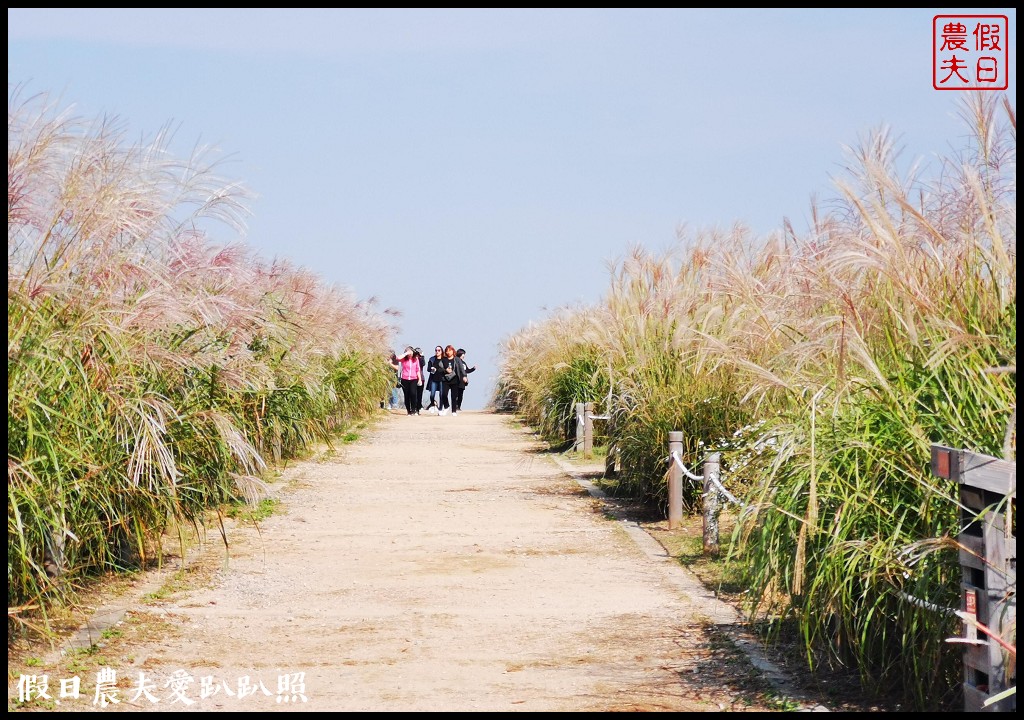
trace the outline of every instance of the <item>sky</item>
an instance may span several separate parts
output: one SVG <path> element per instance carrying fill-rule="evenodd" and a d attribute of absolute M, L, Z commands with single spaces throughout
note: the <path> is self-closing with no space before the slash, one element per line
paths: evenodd
<path fill-rule="evenodd" d="M 1014 8 L 884 9 L 8 9 L 8 81 L 25 95 L 45 92 L 82 118 L 116 117 L 140 140 L 172 127 L 172 151 L 184 160 L 197 144 L 212 145 L 223 157 L 220 172 L 253 192 L 245 235 L 210 235 L 214 242 L 243 242 L 265 259 L 283 258 L 400 314 L 394 347 L 462 346 L 476 371 L 466 392 L 465 409 L 484 408 L 500 365 L 500 342 L 560 307 L 597 303 L 608 289 L 610 265 L 638 246 L 661 252 L 678 242 L 679 233 L 746 225 L 757 239 L 766 237 L 788 220 L 798 232 L 808 228 L 812 204 L 833 198 L 849 152 L 871 133 L 887 127 L 899 140 L 904 162 L 936 167 L 935 158 L 963 147 L 966 129 L 958 115 L 964 91 L 935 90 L 933 17 L 1006 15 L 1006 58 L 995 51 L 1015 109 L 1016 13 Z"/>

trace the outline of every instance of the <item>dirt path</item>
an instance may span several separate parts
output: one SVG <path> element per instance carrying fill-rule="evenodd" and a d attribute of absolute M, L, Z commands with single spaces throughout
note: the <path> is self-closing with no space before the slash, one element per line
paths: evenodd
<path fill-rule="evenodd" d="M 216 568 L 197 589 L 151 591 L 105 637 L 79 665 L 51 667 L 50 696 L 57 697 L 58 676 L 81 670 L 81 699 L 66 698 L 49 709 L 97 709 L 98 668 L 111 667 L 118 679 L 105 710 L 200 711 L 442 711 L 770 710 L 751 688 L 751 667 L 714 626 L 729 627 L 736 619 L 731 608 L 713 599 L 646 534 L 612 518 L 530 435 L 506 416 L 470 411 L 455 417 L 388 415 L 359 440 L 325 459 L 295 464 L 274 486 L 281 500 L 276 512 L 258 525 L 240 524 L 230 529 L 231 554 L 227 569 L 219 565 L 225 551 L 215 533 L 207 540 L 207 556 L 194 569 Z M 140 676 L 144 678 L 156 703 L 139 693 Z"/>

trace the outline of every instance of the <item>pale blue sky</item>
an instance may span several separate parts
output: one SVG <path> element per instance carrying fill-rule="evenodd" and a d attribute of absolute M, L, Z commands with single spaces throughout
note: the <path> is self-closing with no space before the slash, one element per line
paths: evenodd
<path fill-rule="evenodd" d="M 763 237 L 789 218 L 798 230 L 806 229 L 811 197 L 827 202 L 845 158 L 843 149 L 884 124 L 902 140 L 904 159 L 924 162 L 961 145 L 965 130 L 956 116 L 961 94 L 932 88 L 932 19 L 936 14 L 1009 16 L 1009 98 L 1015 107 L 1016 67 L 1015 9 L 667 10 L 8 9 L 8 78 L 30 93 L 47 92 L 84 117 L 115 115 L 141 139 L 171 124 L 183 159 L 197 142 L 215 145 L 228 158 L 220 171 L 255 192 L 246 240 L 263 258 L 282 257 L 403 313 L 395 346 L 455 344 L 479 369 L 466 395 L 466 408 L 481 408 L 496 370 L 498 342 L 558 306 L 597 302 L 608 285 L 608 264 L 636 244 L 659 250 L 673 243 L 680 225 L 695 230 L 743 222 Z"/>

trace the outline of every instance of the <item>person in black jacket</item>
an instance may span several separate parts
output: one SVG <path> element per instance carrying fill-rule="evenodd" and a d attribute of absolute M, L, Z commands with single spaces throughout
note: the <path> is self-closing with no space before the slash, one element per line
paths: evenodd
<path fill-rule="evenodd" d="M 444 348 L 440 345 L 435 347 L 435 354 L 426 363 L 427 390 L 429 393 L 429 406 L 426 408 L 429 413 L 432 409 L 436 414 L 439 408 L 438 404 L 439 398 L 442 391 L 442 378 L 443 374 L 441 367 L 444 352 Z"/>
<path fill-rule="evenodd" d="M 464 358 L 466 351 L 461 348 L 456 351 L 456 358 L 462 366 L 463 372 L 462 374 L 463 382 L 456 387 L 455 398 L 453 404 L 453 414 L 461 410 L 463 397 L 465 389 L 468 384 L 468 374 L 476 370 L 475 366 L 469 367 Z"/>
<path fill-rule="evenodd" d="M 454 417 L 458 411 L 454 403 L 458 388 L 465 384 L 465 364 L 457 358 L 454 346 L 450 345 L 445 346 L 444 356 L 441 361 L 442 371 L 442 386 L 440 415 L 447 415 L 450 409 Z"/>

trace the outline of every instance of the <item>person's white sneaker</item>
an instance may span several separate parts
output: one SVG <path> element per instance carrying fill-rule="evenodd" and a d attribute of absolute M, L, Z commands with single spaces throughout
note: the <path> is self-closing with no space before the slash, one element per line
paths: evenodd
<path fill-rule="evenodd" d="M 439 416 L 443 416 L 447 415 L 448 411 L 447 409 L 443 409 L 438 412 Z"/>
<path fill-rule="evenodd" d="M 452 414 L 453 417 L 457 416 L 457 412 L 453 411 Z"/>

